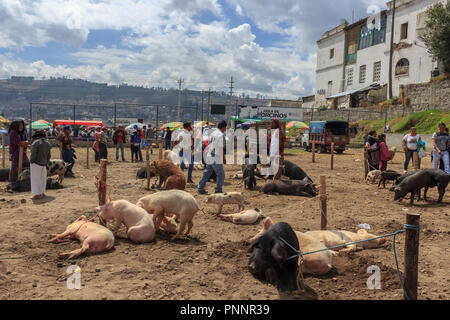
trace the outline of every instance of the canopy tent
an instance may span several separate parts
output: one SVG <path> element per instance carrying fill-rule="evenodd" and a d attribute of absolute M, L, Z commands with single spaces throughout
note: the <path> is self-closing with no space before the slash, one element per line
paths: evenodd
<path fill-rule="evenodd" d="M 11 121 L 2 116 L 0 116 L 0 123 L 10 123 Z"/>
<path fill-rule="evenodd" d="M 232 120 L 235 121 L 244 122 L 242 123 L 251 122 L 255 122 L 255 123 L 263 121 L 264 120 L 255 119 L 251 119 L 241 118 L 236 116 L 232 116 Z"/>
<path fill-rule="evenodd" d="M 134 130 L 134 127 L 137 126 L 139 130 L 141 130 L 143 125 L 144 124 L 138 123 L 134 123 L 132 124 L 131 124 L 125 128 L 127 131 L 132 130 Z"/>
<path fill-rule="evenodd" d="M 81 126 L 94 127 L 98 126 L 102 127 L 103 126 L 103 122 L 101 121 L 95 121 L 79 120 L 73 121 L 75 120 L 55 120 L 53 123 L 53 127 L 60 126 L 67 126 L 65 125 L 73 126 L 71 125 Z"/>
<path fill-rule="evenodd" d="M 202 126 L 200 127 L 211 126 L 215 126 L 215 124 L 210 122 L 209 123 L 206 121 L 199 121 L 195 123 L 194 125 L 195 127 Z"/>

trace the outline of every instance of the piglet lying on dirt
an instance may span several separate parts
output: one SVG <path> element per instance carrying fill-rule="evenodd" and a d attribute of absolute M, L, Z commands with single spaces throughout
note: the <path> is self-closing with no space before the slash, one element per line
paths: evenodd
<path fill-rule="evenodd" d="M 303 273 L 307 274 L 316 275 L 320 275 L 327 274 L 332 268 L 332 256 L 337 254 L 335 252 L 329 251 L 323 251 L 304 256 Z M 323 243 L 320 242 L 315 239 L 307 234 L 295 231 L 300 247 L 301 252 L 309 252 L 326 249 Z M 263 228 L 256 236 L 251 239 L 246 242 L 248 243 L 254 241 L 261 236 L 271 228 L 274 224 L 271 218 L 267 218 L 263 224 Z"/>
<path fill-rule="evenodd" d="M 303 179 L 305 180 L 277 180 L 266 183 L 266 185 L 260 190 L 266 194 L 270 194 L 291 195 L 299 196 L 314 197 L 318 195 L 318 191 L 314 185 L 310 182 L 308 178 Z"/>
<path fill-rule="evenodd" d="M 117 234 L 119 227 L 123 224 L 127 227 L 127 238 L 136 243 L 144 243 L 153 241 L 155 237 L 155 230 L 152 218 L 144 209 L 125 200 L 120 200 L 116 201 L 110 202 L 105 205 L 96 208 L 101 219 L 108 220 L 114 220 L 115 223 L 112 231 Z"/>
<path fill-rule="evenodd" d="M 366 240 L 377 237 L 376 235 L 370 234 L 365 230 L 361 228 L 357 233 L 345 231 L 310 231 L 305 233 L 305 234 L 322 243 L 328 248 L 362 240 Z M 376 248 L 385 243 L 385 238 L 378 239 L 369 241 L 354 245 L 349 245 L 349 246 L 336 249 L 336 251 L 348 252 L 357 251 L 359 250 Z"/>
<path fill-rule="evenodd" d="M 258 221 L 260 217 L 264 218 L 261 211 L 259 209 L 256 209 L 252 210 L 248 210 L 235 214 L 224 215 L 220 215 L 220 216 L 223 220 L 231 222 L 235 224 L 244 225 L 252 224 Z"/>
<path fill-rule="evenodd" d="M 64 233 L 55 235 L 51 235 L 49 242 L 57 243 L 62 242 L 66 239 L 71 239 L 76 238 L 81 242 L 82 248 L 69 252 L 61 253 L 59 257 L 71 259 L 76 258 L 84 253 L 98 253 L 110 250 L 114 245 L 114 235 L 110 230 L 98 224 L 92 222 L 88 222 L 88 219 L 84 216 L 82 216 L 73 223 L 69 225 Z"/>
<path fill-rule="evenodd" d="M 244 209 L 244 197 L 242 193 L 236 192 L 231 192 L 229 193 L 215 194 L 207 197 L 207 199 L 206 203 L 209 204 L 217 204 L 218 206 L 218 214 L 221 214 L 222 210 L 224 204 L 238 204 L 238 210 L 240 211 Z"/>
<path fill-rule="evenodd" d="M 187 223 L 188 229 L 185 235 L 189 234 L 193 226 L 193 217 L 200 209 L 194 197 L 187 192 L 179 190 L 172 190 L 168 191 L 164 191 L 149 195 L 140 199 L 136 205 L 146 210 L 149 214 L 153 214 L 153 219 L 155 226 L 155 230 L 158 231 L 165 215 L 171 216 L 174 215 L 181 220 L 177 233 L 172 239 L 174 240 L 179 238 L 184 230 Z"/>

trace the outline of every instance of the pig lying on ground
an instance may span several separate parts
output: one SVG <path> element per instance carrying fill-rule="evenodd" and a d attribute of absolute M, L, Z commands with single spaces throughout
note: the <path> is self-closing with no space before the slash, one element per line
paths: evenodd
<path fill-rule="evenodd" d="M 175 190 L 173 189 L 181 190 L 185 190 L 186 182 L 186 178 L 182 170 L 177 166 L 168 160 L 163 160 L 159 161 L 152 162 L 150 169 L 154 174 L 160 178 L 159 183 L 160 190 L 164 183 L 164 190 Z"/>
<path fill-rule="evenodd" d="M 218 214 L 221 214 L 223 206 L 223 205 L 228 204 L 238 204 L 238 210 L 241 211 L 244 209 L 244 197 L 242 193 L 238 192 L 232 192 L 228 193 L 216 194 L 208 196 L 207 199 L 206 203 L 209 204 L 217 204 L 218 206 Z"/>
<path fill-rule="evenodd" d="M 313 182 L 313 180 L 298 166 L 291 162 L 287 160 L 284 160 L 284 165 L 283 176 L 287 177 L 291 180 L 304 180 L 306 177 L 309 182 Z M 266 176 L 262 175 L 260 170 L 255 170 L 255 174 L 258 178 L 267 179 L 273 179 L 273 175 Z"/>
<path fill-rule="evenodd" d="M 223 215 L 219 215 L 223 220 L 231 222 L 235 224 L 244 225 L 253 224 L 259 220 L 261 218 L 265 218 L 262 213 L 259 209 L 256 209 L 252 210 L 247 210 L 240 213 L 235 214 Z"/>
<path fill-rule="evenodd" d="M 65 163 L 63 160 L 57 159 L 53 159 L 48 162 L 46 166 L 47 172 L 47 177 L 51 177 L 57 175 L 58 177 L 58 181 L 61 185 L 62 183 L 69 164 Z M 19 176 L 18 180 L 25 180 L 30 179 L 30 169 L 25 169 Z"/>
<path fill-rule="evenodd" d="M 6 186 L 6 190 L 9 192 L 31 192 L 31 183 L 30 179 L 26 179 L 28 180 L 19 180 L 13 183 L 11 183 Z M 55 179 L 48 178 L 47 181 L 46 189 L 48 190 L 57 189 L 61 189 L 64 187 Z"/>
<path fill-rule="evenodd" d="M 266 194 L 294 195 L 299 196 L 314 197 L 318 195 L 318 191 L 314 185 L 306 178 L 300 181 L 298 180 L 277 180 L 266 183 L 260 191 Z"/>
<path fill-rule="evenodd" d="M 379 170 L 374 170 L 369 172 L 366 178 L 366 183 L 369 184 L 373 184 L 377 181 L 376 180 L 381 178 L 381 171 Z"/>
<path fill-rule="evenodd" d="M 10 168 L 6 168 L 4 169 L 0 169 L 0 182 L 8 181 L 9 180 Z"/>
<path fill-rule="evenodd" d="M 139 169 L 136 175 L 136 179 L 146 179 L 147 177 L 147 167 L 145 167 L 140 169 Z M 155 173 L 153 172 L 151 172 L 150 175 L 151 179 L 153 177 L 155 177 Z"/>
<path fill-rule="evenodd" d="M 118 230 L 123 223 L 126 226 L 128 239 L 136 243 L 144 243 L 153 241 L 155 237 L 155 230 L 153 221 L 151 216 L 148 215 L 147 211 L 140 207 L 125 200 L 119 200 L 117 201 L 110 202 L 105 205 L 96 208 L 99 214 L 99 217 L 104 220 L 114 220 L 113 232 L 117 235 Z"/>
<path fill-rule="evenodd" d="M 445 192 L 445 190 L 449 183 L 449 175 L 443 171 L 439 169 L 427 169 L 418 172 L 410 176 L 405 178 L 401 183 L 396 186 L 394 190 L 395 194 L 394 201 L 403 200 L 405 196 L 409 193 L 411 193 L 410 203 L 413 204 L 414 202 L 415 194 L 419 192 L 419 201 L 420 199 L 420 190 L 425 187 L 424 196 L 425 202 L 427 199 L 427 193 L 429 188 L 438 187 L 439 196 L 438 203 L 442 202 Z"/>
<path fill-rule="evenodd" d="M 401 174 L 400 174 L 395 171 L 391 170 L 387 170 L 383 172 L 382 172 L 378 187 L 379 188 L 383 182 L 383 187 L 386 188 L 386 181 L 391 181 L 395 182 L 396 180 L 397 179 L 401 177 Z"/>
<path fill-rule="evenodd" d="M 49 242 L 57 243 L 61 242 L 65 239 L 70 239 L 77 238 L 81 243 L 82 247 L 76 250 L 59 254 L 61 257 L 71 259 L 76 258 L 84 253 L 98 253 L 110 250 L 114 245 L 114 235 L 110 230 L 98 224 L 91 222 L 87 222 L 88 219 L 84 216 L 82 216 L 73 223 L 69 225 L 64 233 L 55 235 L 51 235 Z"/>
<path fill-rule="evenodd" d="M 185 235 L 189 234 L 193 226 L 193 217 L 200 209 L 194 197 L 187 192 L 178 190 L 172 190 L 168 191 L 164 191 L 141 198 L 136 205 L 146 210 L 149 214 L 153 214 L 153 219 L 155 226 L 155 231 L 159 230 L 163 219 L 165 215 L 169 216 L 174 215 L 181 220 L 177 232 L 173 239 L 173 240 L 178 239 L 184 230 L 187 223 L 188 229 Z"/>
<path fill-rule="evenodd" d="M 255 278 L 263 282 L 267 282 L 277 287 L 280 292 L 294 291 L 298 289 L 297 281 L 298 269 L 298 257 L 289 260 L 287 259 L 296 253 L 282 241 L 281 238 L 288 243 L 295 249 L 299 250 L 299 244 L 296 235 L 288 223 L 277 223 L 252 243 L 248 250 L 251 255 L 248 264 L 248 270 Z"/>
<path fill-rule="evenodd" d="M 369 234 L 366 230 L 362 229 L 356 233 L 345 231 L 311 231 L 304 233 L 307 235 L 324 244 L 328 248 L 362 240 L 367 240 L 378 236 L 371 234 Z M 334 251 L 350 252 L 357 251 L 365 249 L 369 249 L 376 248 L 385 243 L 384 237 L 379 239 L 373 240 L 366 242 L 336 249 Z"/>
<path fill-rule="evenodd" d="M 306 274 L 317 275 L 323 275 L 328 273 L 332 268 L 332 256 L 338 254 L 332 251 L 327 250 L 325 251 L 319 252 L 303 256 L 304 260 L 302 272 Z M 312 237 L 301 232 L 295 231 L 300 247 L 301 252 L 309 252 L 327 249 L 323 244 Z M 247 242 L 252 242 L 254 241 L 270 229 L 274 224 L 270 217 L 264 220 L 263 229 L 254 237 Z"/>

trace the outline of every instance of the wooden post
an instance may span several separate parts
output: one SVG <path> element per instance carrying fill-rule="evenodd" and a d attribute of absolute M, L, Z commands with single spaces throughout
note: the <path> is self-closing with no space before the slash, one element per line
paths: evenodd
<path fill-rule="evenodd" d="M 416 170 L 420 169 L 420 165 L 419 161 L 418 152 L 413 152 L 413 155 L 414 167 Z"/>
<path fill-rule="evenodd" d="M 6 166 L 6 135 L 4 134 L 2 134 L 2 168 L 5 168 Z"/>
<path fill-rule="evenodd" d="M 368 159 L 368 155 L 367 150 L 364 149 L 364 180 L 368 179 L 367 178 L 368 172 L 369 174 Z"/>
<path fill-rule="evenodd" d="M 147 190 L 150 190 L 150 182 L 151 178 L 150 171 L 151 162 L 149 158 L 147 161 Z"/>
<path fill-rule="evenodd" d="M 149 153 L 150 149 L 149 146 L 146 146 L 146 160 L 147 162 L 150 161 L 150 157 Z"/>
<path fill-rule="evenodd" d="M 100 159 L 100 169 L 98 179 L 98 192 L 99 206 L 102 206 L 106 204 L 106 196 L 107 188 L 106 184 L 107 170 L 107 165 L 108 161 L 104 159 Z M 100 220 L 101 224 L 105 226 L 106 224 L 107 223 L 100 218 Z"/>
<path fill-rule="evenodd" d="M 86 168 L 89 169 L 89 146 L 90 142 L 88 137 L 86 143 Z"/>
<path fill-rule="evenodd" d="M 320 200 L 321 224 L 321 230 L 326 230 L 327 228 L 327 205 L 326 184 L 326 177 L 324 176 L 320 176 Z"/>
<path fill-rule="evenodd" d="M 313 139 L 312 146 L 312 162 L 315 163 L 315 142 Z"/>
<path fill-rule="evenodd" d="M 418 275 L 419 245 L 419 236 L 420 230 L 408 229 L 407 228 L 405 238 L 405 252 L 404 279 L 404 284 L 407 295 L 410 300 L 417 300 Z M 406 223 L 413 226 L 420 226 L 420 214 L 407 214 Z"/>
<path fill-rule="evenodd" d="M 334 170 L 334 148 L 335 146 L 334 141 L 331 145 L 331 170 Z"/>
<path fill-rule="evenodd" d="M 24 149 L 21 145 L 20 147 L 19 153 L 19 157 L 18 170 L 17 168 L 18 172 L 18 176 L 22 173 L 23 159 L 23 153 Z"/>
<path fill-rule="evenodd" d="M 163 145 L 161 141 L 159 144 L 159 160 L 162 160 L 163 158 Z"/>

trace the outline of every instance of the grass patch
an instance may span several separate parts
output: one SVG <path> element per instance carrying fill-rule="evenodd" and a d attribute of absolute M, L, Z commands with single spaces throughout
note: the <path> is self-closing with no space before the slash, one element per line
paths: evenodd
<path fill-rule="evenodd" d="M 391 133 L 404 134 L 408 133 L 411 127 L 416 127 L 419 134 L 432 134 L 438 130 L 438 125 L 443 122 L 450 126 L 450 112 L 443 110 L 433 110 L 429 111 L 424 111 L 412 114 L 411 116 L 392 118 L 394 119 L 388 119 L 387 123 L 391 129 Z M 369 120 L 363 120 L 357 122 L 359 129 L 356 139 L 360 138 L 367 134 L 369 131 L 374 130 L 378 133 L 384 133 L 384 119 L 371 121 Z"/>
<path fill-rule="evenodd" d="M 431 80 L 431 82 L 441 81 L 450 79 L 450 74 L 446 73 L 448 74 L 443 74 L 436 77 L 432 77 Z"/>

